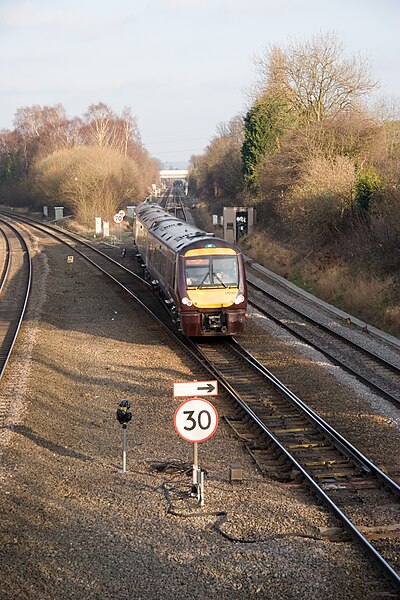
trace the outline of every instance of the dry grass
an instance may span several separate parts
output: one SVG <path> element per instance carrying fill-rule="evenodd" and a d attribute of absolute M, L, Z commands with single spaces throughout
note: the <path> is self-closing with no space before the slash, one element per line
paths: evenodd
<path fill-rule="evenodd" d="M 318 279 L 315 283 L 315 291 L 319 296 L 368 322 L 380 328 L 385 329 L 396 335 L 400 335 L 400 307 L 396 298 L 394 278 L 390 276 L 382 277 L 372 276 L 366 273 L 353 274 L 348 266 L 333 266 L 320 274 Z"/>
<path fill-rule="evenodd" d="M 221 232 L 216 230 L 218 229 L 212 225 L 212 218 L 210 213 L 208 209 L 203 203 L 199 203 L 196 207 L 194 215 L 195 221 L 197 226 L 201 228 L 205 231 L 209 231 L 210 232 L 214 231 L 217 235 L 221 235 Z"/>
<path fill-rule="evenodd" d="M 315 284 L 316 293 L 317 292 L 324 295 L 324 297 L 329 298 L 333 302 L 337 300 L 340 296 L 341 291 L 341 287 L 343 280 L 343 269 L 337 265 L 328 268 L 319 275 Z"/>
<path fill-rule="evenodd" d="M 400 336 L 400 302 L 396 305 L 392 305 L 385 308 L 382 315 L 383 320 L 386 330 L 391 331 L 395 333 L 395 335 Z"/>
<path fill-rule="evenodd" d="M 264 231 L 258 231 L 244 240 L 241 246 L 244 252 L 253 259 L 276 273 L 283 276 L 328 302 L 371 324 L 396 336 L 400 336 L 400 302 L 395 280 L 393 276 L 386 276 L 378 277 L 362 271 L 355 273 L 350 264 L 336 264 L 315 252 L 305 256 L 282 243 L 272 239 Z"/>
<path fill-rule="evenodd" d="M 391 277 L 381 278 L 361 274 L 356 277 L 345 276 L 343 282 L 344 286 L 343 299 L 343 303 L 359 312 L 370 315 L 372 317 L 381 312 L 389 298 L 393 284 L 393 280 Z"/>
<path fill-rule="evenodd" d="M 297 257 L 291 250 L 281 243 L 268 237 L 265 233 L 257 232 L 252 235 L 244 239 L 241 245 L 244 252 L 255 261 L 263 265 L 267 268 L 284 277 L 290 277 L 290 267 Z"/>

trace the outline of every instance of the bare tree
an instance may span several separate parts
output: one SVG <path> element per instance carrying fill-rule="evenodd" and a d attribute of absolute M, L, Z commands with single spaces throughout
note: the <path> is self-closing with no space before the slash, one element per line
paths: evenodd
<path fill-rule="evenodd" d="M 229 138 L 231 141 L 240 145 L 243 143 L 244 137 L 244 126 L 243 117 L 240 115 L 235 115 L 230 121 L 226 122 L 222 122 L 218 124 L 217 129 L 217 133 L 216 138 L 219 137 Z"/>
<path fill-rule="evenodd" d="M 49 130 L 59 127 L 66 119 L 64 107 L 60 104 L 57 104 L 53 106 L 46 106 L 34 105 L 30 107 L 20 108 L 16 111 L 14 121 L 14 126 L 21 134 L 29 138 L 38 138 Z"/>
<path fill-rule="evenodd" d="M 43 153 L 52 151 L 57 147 L 62 144 L 61 140 L 66 122 L 65 110 L 61 104 L 57 104 L 53 106 L 46 106 L 34 105 L 30 107 L 19 108 L 16 112 L 14 120 L 15 130 L 21 135 L 23 153 L 25 162 L 25 171 L 28 172 L 33 157 L 39 150 Z"/>
<path fill-rule="evenodd" d="M 112 112 L 111 108 L 101 101 L 100 103 L 90 105 L 87 111 L 84 115 L 84 121 L 87 127 L 86 134 L 86 139 L 87 143 L 103 147 L 111 145 L 110 143 L 112 136 L 112 126 L 117 116 Z"/>
<path fill-rule="evenodd" d="M 274 46 L 265 52 L 264 56 L 256 59 L 255 63 L 264 85 L 264 90 L 272 88 L 283 94 L 293 109 L 305 123 L 320 122 L 356 107 L 362 97 L 376 87 L 377 83 L 370 79 L 368 61 L 357 54 L 347 58 L 344 53 L 343 46 L 338 41 L 334 32 L 322 33 L 303 43 L 291 42 L 285 52 Z"/>
<path fill-rule="evenodd" d="M 116 114 L 104 103 L 101 102 L 90 106 L 84 116 L 84 122 L 83 133 L 86 143 L 102 147 L 110 147 L 118 151 L 126 157 L 129 156 L 135 159 L 140 155 L 142 145 L 136 119 L 132 114 L 131 109 L 127 107 L 124 108 L 120 117 Z"/>
<path fill-rule="evenodd" d="M 262 56 L 255 55 L 253 59 L 258 75 L 257 81 L 250 92 L 250 96 L 252 103 L 266 93 L 281 93 L 284 95 L 288 94 L 289 85 L 286 66 L 287 60 L 286 55 L 282 49 L 275 45 L 271 45 L 269 49 L 265 51 Z"/>
<path fill-rule="evenodd" d="M 124 107 L 121 116 L 120 120 L 122 133 L 122 147 L 124 156 L 126 157 L 128 153 L 129 142 L 141 146 L 141 140 L 139 130 L 137 124 L 136 118 L 132 114 L 130 107 Z"/>
<path fill-rule="evenodd" d="M 207 147 L 204 155 L 191 157 L 192 166 L 190 174 L 191 185 L 202 195 L 207 196 L 233 198 L 243 190 L 243 183 L 241 157 L 241 149 L 243 141 L 243 119 L 240 115 L 233 117 L 228 123 L 220 123 L 217 128 L 217 133 Z"/>

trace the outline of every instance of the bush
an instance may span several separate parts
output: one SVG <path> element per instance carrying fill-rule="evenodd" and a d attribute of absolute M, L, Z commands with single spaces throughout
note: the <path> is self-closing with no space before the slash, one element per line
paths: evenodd
<path fill-rule="evenodd" d="M 355 175 L 354 163 L 350 159 L 344 156 L 338 156 L 333 159 L 328 159 L 321 157 L 309 159 L 303 166 L 297 182 L 287 194 L 281 196 L 281 212 L 294 227 L 296 232 L 312 246 L 323 246 L 332 241 L 341 229 L 346 225 L 354 203 L 353 194 Z"/>
<path fill-rule="evenodd" d="M 118 208 L 127 204 L 136 203 L 143 191 L 140 186 L 137 168 L 132 160 L 124 157 L 117 151 L 110 148 L 102 148 L 90 146 L 83 146 L 67 150 L 57 151 L 38 162 L 34 169 L 35 187 L 35 194 L 44 204 L 53 205 L 60 204 L 69 208 L 80 222 L 87 225 L 92 224 L 96 216 L 109 220 Z"/>
<path fill-rule="evenodd" d="M 382 182 L 375 170 L 371 167 L 366 167 L 357 172 L 355 183 L 355 200 L 356 206 L 360 211 L 368 212 L 372 195 L 377 191 L 382 188 Z"/>

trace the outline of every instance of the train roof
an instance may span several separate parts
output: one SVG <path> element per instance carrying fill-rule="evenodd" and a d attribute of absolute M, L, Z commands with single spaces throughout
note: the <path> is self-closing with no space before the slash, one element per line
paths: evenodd
<path fill-rule="evenodd" d="M 216 237 L 213 233 L 208 233 L 190 224 L 175 217 L 163 209 L 157 204 L 148 202 L 144 202 L 136 207 L 136 214 L 139 220 L 144 223 L 149 232 L 176 252 L 180 252 L 190 246 L 199 247 L 205 242 L 213 243 L 217 242 L 219 247 L 232 247 L 232 245 L 221 238 Z M 239 248 L 235 248 L 239 253 Z"/>

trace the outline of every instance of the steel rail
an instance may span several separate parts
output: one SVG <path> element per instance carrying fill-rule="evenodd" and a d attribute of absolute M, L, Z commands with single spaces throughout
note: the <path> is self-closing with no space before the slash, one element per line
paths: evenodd
<path fill-rule="evenodd" d="M 381 480 L 383 484 L 400 497 L 400 486 L 375 465 L 363 454 L 358 450 L 345 438 L 309 407 L 285 385 L 268 369 L 234 339 L 233 338 L 230 342 L 234 350 L 239 356 L 250 364 L 260 373 L 266 377 L 277 390 L 290 401 L 296 405 L 300 411 L 310 419 L 313 423 L 318 424 L 328 437 L 332 439 L 339 448 L 342 448 L 351 455 L 353 459 L 364 471 L 373 473 Z"/>
<path fill-rule="evenodd" d="M 278 298 L 260 286 L 248 280 L 248 285 L 255 288 L 286 309 L 292 312 L 311 323 L 322 330 L 327 332 L 335 338 L 343 341 L 351 347 L 355 349 L 360 350 L 373 359 L 397 373 L 400 374 L 400 366 L 397 365 L 383 358 L 374 352 L 361 346 L 352 340 L 349 339 L 345 336 L 320 322 L 299 309 L 290 306 L 284 301 Z M 255 302 L 252 302 L 254 306 L 257 306 Z"/>
<path fill-rule="evenodd" d="M 197 345 L 195 347 L 209 367 L 210 371 L 228 393 L 254 422 L 259 426 L 262 431 L 280 450 L 290 462 L 302 475 L 317 496 L 323 500 L 338 518 L 342 521 L 353 537 L 359 541 L 368 553 L 378 564 L 390 581 L 400 590 L 400 576 L 376 549 L 370 543 L 339 507 L 318 484 L 298 461 L 281 443 L 262 420 L 240 396 L 220 371 L 216 370 L 208 359 Z M 400 486 L 392 480 L 366 457 L 356 449 L 327 423 L 312 411 L 274 376 L 270 373 L 269 380 L 280 393 L 286 395 L 292 401 L 298 402 L 300 409 L 311 416 L 314 415 L 319 426 L 325 426 L 330 440 L 334 436 L 339 447 L 343 445 L 354 457 L 356 464 L 363 466 L 365 472 L 365 466 L 381 479 L 385 486 L 397 495 L 400 495 Z M 254 368 L 258 362 L 258 368 L 261 373 L 268 370 L 253 357 L 247 361 L 253 364 Z M 236 341 L 232 342 L 238 345 Z"/>
<path fill-rule="evenodd" d="M 4 262 L 2 272 L 0 278 L 0 293 L 7 280 L 11 262 L 10 259 L 10 247 L 8 238 L 3 229 L 0 226 L 0 231 L 4 241 L 6 247 L 5 250 Z"/>
<path fill-rule="evenodd" d="M 61 238 L 60 235 L 88 248 L 99 255 L 103 258 L 117 266 L 136 279 L 138 283 L 139 283 L 148 289 L 152 289 L 151 285 L 141 277 L 116 260 L 109 256 L 80 236 L 54 225 L 50 225 L 25 216 L 26 215 L 17 215 L 14 213 L 9 213 L 4 211 L 0 211 L 0 215 L 12 216 L 12 218 L 21 221 L 34 227 L 38 230 L 54 238 L 68 247 L 72 247 L 74 251 L 93 264 L 93 265 L 102 270 L 97 264 L 84 254 L 85 253 L 73 246 L 67 241 Z M 104 270 L 104 274 L 109 275 Z"/>
<path fill-rule="evenodd" d="M 319 343 L 314 341 L 308 336 L 299 332 L 294 326 L 284 322 L 281 318 L 275 316 L 269 311 L 253 300 L 249 300 L 249 304 L 253 305 L 257 310 L 302 341 L 315 348 L 330 360 L 334 364 L 339 366 L 398 407 L 400 406 L 400 399 L 366 377 L 343 360 L 339 358 L 327 350 Z M 272 299 L 286 309 L 293 312 L 313 325 L 329 335 L 339 340 L 344 344 L 382 365 L 396 374 L 400 375 L 400 367 L 376 354 L 321 323 L 297 309 L 293 308 L 260 287 L 248 281 L 248 285 L 256 288 L 264 294 Z"/>
<path fill-rule="evenodd" d="M 2 379 L 13 350 L 25 313 L 31 291 L 32 281 L 32 259 L 28 247 L 22 234 L 13 225 L 6 223 L 7 226 L 13 231 L 20 241 L 24 254 L 23 258 L 25 263 L 26 273 L 23 296 L 21 300 L 17 318 L 10 319 L 10 326 L 7 335 L 10 339 L 5 348 L 5 355 L 0 357 L 0 380 Z M 12 252 L 12 248 L 10 246 L 10 253 Z M 5 338 L 2 342 L 6 342 Z"/>
<path fill-rule="evenodd" d="M 160 319 L 127 287 L 82 253 L 83 257 L 105 274 L 109 276 L 116 284 L 127 292 L 161 327 L 164 331 L 199 363 L 203 369 L 219 381 L 223 388 L 252 419 L 268 437 L 282 452 L 299 472 L 314 492 L 332 511 L 345 525 L 355 539 L 364 547 L 367 552 L 376 562 L 393 585 L 400 590 L 400 577 L 391 566 L 368 541 L 365 537 L 302 466 L 272 433 L 246 402 L 241 399 L 239 395 L 229 383 L 203 354 L 196 344 L 173 331 L 170 326 Z M 362 457 L 362 462 L 370 468 L 375 472 L 380 471 L 372 462 L 356 450 L 354 454 Z M 100 251 L 99 253 L 103 256 L 120 267 L 125 271 L 132 272 Z M 80 243 L 84 243 L 92 249 L 97 250 L 76 236 L 68 234 L 71 238 Z M 385 485 L 398 486 L 382 473 Z M 338 439 L 350 447 L 352 446 L 337 433 Z M 66 235 L 64 230 L 59 230 L 55 232 Z M 328 424 L 328 429 L 332 434 L 334 430 Z M 295 395 L 289 391 L 289 395 L 292 399 Z M 323 419 L 317 418 L 317 422 L 321 423 Z M 312 412 L 307 406 L 307 411 Z M 58 236 L 50 233 L 54 237 Z M 62 240 L 64 244 L 69 244 Z M 45 233 L 49 232 L 42 229 Z M 273 375 L 272 380 L 276 379 Z"/>

